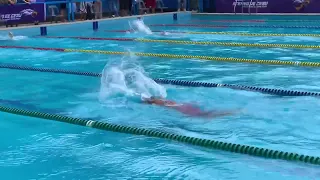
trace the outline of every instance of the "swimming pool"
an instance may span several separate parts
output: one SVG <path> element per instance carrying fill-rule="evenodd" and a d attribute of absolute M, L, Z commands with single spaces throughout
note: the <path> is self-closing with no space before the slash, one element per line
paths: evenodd
<path fill-rule="evenodd" d="M 318 67 L 309 67 L 208 61 L 188 58 L 166 58 L 156 57 L 111 55 L 92 53 L 44 51 L 30 49 L 0 48 L 1 63 L 42 68 L 50 68 L 101 73 L 105 65 L 103 84 L 100 78 L 49 73 L 1 69 L 1 106 L 51 113 L 58 113 L 74 117 L 87 118 L 122 125 L 149 129 L 202 138 L 211 139 L 315 156 L 319 156 L 320 136 L 318 130 L 320 125 L 317 111 L 320 105 L 317 97 L 280 97 L 256 92 L 235 90 L 223 88 L 190 87 L 155 84 L 148 78 L 159 78 L 231 84 L 315 92 L 320 91 L 318 86 L 320 74 Z M 3 136 L 0 145 L 2 179 L 82 179 L 128 179 L 132 178 L 157 179 L 250 179 L 254 178 L 267 179 L 319 179 L 319 166 L 295 162 L 267 159 L 197 147 L 160 139 L 109 132 L 79 126 L 4 113 L 0 113 L 2 120 L 0 125 Z M 286 61 L 303 61 L 318 62 L 319 50 L 313 49 L 243 47 L 157 43 L 150 43 L 131 41 L 113 41 L 33 37 L 39 35 L 39 28 L 13 30 L 18 40 L 13 41 L 5 40 L 7 31 L 0 31 L 2 39 L 0 46 L 19 46 L 74 49 L 80 49 L 171 54 L 277 60 Z M 48 36 L 78 37 L 133 38 L 230 42 L 316 45 L 319 41 L 317 37 L 288 36 L 242 36 L 232 35 L 173 33 L 163 37 L 157 32 L 152 34 L 136 33 L 110 32 L 129 29 L 128 21 L 132 22 L 133 18 L 99 22 L 99 31 L 94 32 L 90 22 L 60 26 L 48 26 Z M 234 116 L 228 116 L 209 121 L 197 118 L 186 117 L 179 113 L 168 109 L 140 104 L 139 98 L 129 95 L 136 92 L 166 95 L 170 99 L 180 102 L 198 103 L 204 109 L 216 109 L 221 110 L 243 108 L 243 112 Z M 208 32 L 224 32 L 317 34 L 319 30 L 304 28 L 225 28 L 210 28 L 175 26 L 149 26 L 153 31 Z M 241 22 L 213 22 L 192 20 L 221 20 L 242 18 L 235 16 L 198 16 L 187 13 L 178 13 L 178 21 L 172 21 L 172 14 L 144 17 L 144 23 L 148 25 L 161 24 L 217 24 L 230 25 L 245 24 Z M 288 21 L 280 25 L 297 25 L 297 22 Z M 310 22 L 299 22 L 299 26 L 308 26 Z M 279 25 L 277 21 L 271 21 L 264 24 Z M 256 19 L 259 17 L 251 16 L 243 19 Z M 280 16 L 268 19 L 283 19 Z M 122 82 L 131 82 L 125 87 Z M 127 77 L 121 80 L 123 73 Z M 259 23 L 246 23 L 250 25 Z"/>

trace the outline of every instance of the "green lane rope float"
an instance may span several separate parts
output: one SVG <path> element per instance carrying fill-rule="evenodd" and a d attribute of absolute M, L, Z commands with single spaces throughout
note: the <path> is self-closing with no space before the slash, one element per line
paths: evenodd
<path fill-rule="evenodd" d="M 153 79 L 155 82 L 163 84 L 169 84 L 181 86 L 196 87 L 221 87 L 228 88 L 236 90 L 244 90 L 248 91 L 257 92 L 274 95 L 285 96 L 320 96 L 320 93 L 314 92 L 305 92 L 301 91 L 283 90 L 279 89 L 263 88 L 250 86 L 246 86 L 227 84 L 210 83 L 202 82 L 187 81 L 181 80 L 173 80 L 157 78 L 158 79 Z M 32 67 L 13 65 L 0 64 L 0 68 L 9 69 L 21 70 L 30 71 L 44 72 L 57 73 L 67 74 L 78 75 L 96 77 L 102 77 L 101 73 L 87 72 L 75 71 L 59 69 L 38 68 Z"/>
<path fill-rule="evenodd" d="M 49 51 L 68 52 L 72 52 L 93 53 L 98 54 L 119 55 L 125 55 L 129 56 L 133 54 L 137 56 L 148 57 L 168 58 L 177 59 L 193 59 L 210 60 L 224 62 L 229 62 L 246 63 L 257 64 L 278 65 L 298 66 L 311 67 L 319 67 L 320 63 L 316 62 L 293 61 L 268 60 L 248 59 L 241 58 L 223 57 L 206 56 L 188 55 L 167 54 L 147 53 L 133 52 L 135 53 L 124 52 L 114 51 L 96 50 L 74 49 L 52 48 L 35 47 L 19 46 L 0 46 L 0 48 L 12 48 L 27 49 L 38 50 Z"/>
<path fill-rule="evenodd" d="M 320 157 L 310 156 L 306 155 L 302 155 L 295 153 L 280 151 L 257 147 L 238 144 L 224 142 L 206 139 L 192 137 L 164 132 L 133 127 L 118 125 L 110 124 L 105 122 L 101 122 L 93 120 L 87 120 L 83 119 L 51 114 L 31 111 L 19 109 L 0 106 L 0 111 L 13 114 L 56 121 L 89 127 L 102 130 L 121 133 L 136 135 L 140 135 L 157 138 L 165 139 L 188 144 L 201 147 L 213 149 L 226 151 L 240 154 L 244 154 L 254 156 L 265 158 L 276 159 L 299 162 L 317 165 L 320 165 Z"/>
<path fill-rule="evenodd" d="M 230 42 L 232 43 L 226 42 L 205 41 L 186 41 L 182 40 L 158 39 L 154 39 L 134 38 L 112 38 L 92 37 L 80 37 L 54 36 L 37 36 L 37 38 L 50 38 L 55 39 L 53 38 L 59 39 L 70 38 L 70 39 L 91 40 L 97 40 L 118 41 L 132 41 L 148 43 L 161 43 L 174 44 L 195 45 L 212 45 L 221 46 L 242 47 L 248 47 L 269 48 L 286 48 L 305 49 L 320 49 L 320 45 L 310 45 L 290 44 L 270 44 L 250 43 L 240 43 Z"/>

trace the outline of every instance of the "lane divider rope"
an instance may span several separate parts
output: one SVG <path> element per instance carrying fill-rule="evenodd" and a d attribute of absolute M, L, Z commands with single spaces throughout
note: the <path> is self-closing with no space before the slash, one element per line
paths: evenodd
<path fill-rule="evenodd" d="M 299 20 L 275 20 L 265 19 L 267 20 L 262 19 L 258 20 L 260 19 L 250 20 L 238 20 L 234 19 L 232 20 L 228 19 L 222 20 L 202 20 L 196 19 L 198 20 L 190 20 L 195 22 L 199 21 L 197 22 L 246 22 L 257 23 L 274 22 L 312 22 L 317 23 L 315 22 L 320 22 L 320 20 L 314 19 L 315 20 L 309 19 L 301 20 L 303 19 Z"/>
<path fill-rule="evenodd" d="M 194 27 L 211 28 L 218 28 L 239 27 L 243 27 L 250 28 L 248 27 L 255 28 L 301 28 L 316 29 L 320 29 L 320 26 L 291 26 L 273 25 L 216 25 L 198 24 L 152 24 L 147 26 L 152 27 L 162 26 L 173 27 Z"/>
<path fill-rule="evenodd" d="M 320 22 L 320 20 L 314 19 L 303 19 L 305 20 L 301 19 L 299 20 L 264 20 L 267 22 Z"/>
<path fill-rule="evenodd" d="M 296 162 L 308 163 L 309 164 L 320 165 L 320 157 L 297 154 L 298 153 L 287 152 L 257 147 L 238 144 L 224 142 L 213 140 L 199 138 L 175 134 L 153 130 L 146 129 L 142 128 L 133 127 L 111 124 L 105 122 L 101 122 L 93 120 L 87 120 L 83 119 L 45 113 L 12 108 L 0 106 L 0 111 L 17 115 L 25 116 L 43 119 L 57 121 L 76 125 L 85 126 L 97 129 L 114 132 L 136 135 L 141 135 L 150 137 L 157 138 L 165 139 L 188 144 L 201 147 L 219 150 L 248 155 L 265 158 L 274 159 L 278 159 Z"/>
<path fill-rule="evenodd" d="M 184 44 L 203 45 L 216 45 L 221 46 L 246 47 L 254 47 L 273 48 L 289 48 L 308 49 L 320 49 L 320 46 L 316 45 L 309 45 L 289 44 L 266 44 L 254 43 L 256 44 L 250 43 L 236 43 L 220 42 L 216 42 L 210 41 L 212 42 L 204 41 L 191 41 L 167 40 L 163 40 L 143 39 L 138 39 L 134 41 L 145 42 L 156 42 L 163 43 L 180 44 Z"/>
<path fill-rule="evenodd" d="M 239 22 L 244 23 L 242 22 L 247 23 L 263 23 L 267 21 L 263 20 L 202 20 L 196 19 L 198 20 L 192 20 L 190 21 L 197 22 L 231 22 L 229 23 Z"/>
<path fill-rule="evenodd" d="M 261 48 L 259 47 L 268 48 L 287 48 L 306 49 L 320 49 L 320 45 L 310 45 L 290 44 L 270 44 L 250 43 L 237 43 L 231 42 L 233 43 L 225 42 L 204 41 L 186 41 L 182 40 L 158 39 L 154 39 L 134 38 L 111 38 L 91 37 L 76 37 L 56 36 L 35 36 L 38 38 L 53 38 L 61 39 L 68 38 L 72 39 L 89 40 L 97 40 L 118 41 L 132 41 L 148 43 L 163 43 L 174 44 L 178 44 L 205 45 L 214 45 L 221 46 L 242 47 L 256 47 Z"/>
<path fill-rule="evenodd" d="M 205 34 L 222 35 L 229 35 L 246 36 L 293 36 L 298 37 L 302 36 L 311 37 L 320 37 L 320 34 L 292 34 L 274 33 L 251 33 L 233 32 L 207 32 L 193 31 L 195 32 L 189 31 L 155 31 L 157 30 L 151 32 L 165 32 L 179 34 Z M 122 33 L 131 32 L 135 32 L 131 30 L 107 30 L 104 32 L 115 32 Z"/>
<path fill-rule="evenodd" d="M 116 41 L 134 41 L 137 39 L 135 38 L 110 38 L 94 37 L 85 37 L 75 36 L 77 37 L 71 36 L 33 36 L 36 38 L 42 38 L 55 39 L 53 38 L 58 39 L 64 39 L 68 38 L 73 39 L 90 40 L 108 40 L 113 41 L 111 40 Z"/>
<path fill-rule="evenodd" d="M 279 89 L 263 88 L 259 87 L 247 86 L 228 84 L 211 83 L 203 82 L 186 81 L 182 80 L 172 80 L 166 79 L 159 78 L 155 79 L 152 79 L 156 82 L 162 84 L 168 84 L 181 86 L 196 87 L 212 87 L 210 88 L 217 87 L 228 88 L 236 90 L 244 90 L 248 91 L 264 93 L 267 94 L 285 96 L 320 96 L 320 93 L 314 92 L 306 92 L 302 91 L 286 90 Z M 87 72 L 75 71 L 59 69 L 40 68 L 24 66 L 12 65 L 0 64 L 0 68 L 7 69 L 11 69 L 29 71 L 45 72 L 56 73 L 66 74 L 79 75 L 93 77 L 101 77 L 102 75 L 101 73 Z"/>
<path fill-rule="evenodd" d="M 212 20 L 215 21 L 222 21 L 239 22 L 247 21 L 250 22 L 320 22 L 320 20 L 318 19 L 296 19 L 298 20 L 290 19 L 283 19 L 279 20 L 275 19 L 251 19 L 247 20 L 237 19 L 220 19 L 218 20 Z M 213 21 L 211 20 L 194 20 L 197 21 Z M 198 13 L 197 15 L 199 15 Z"/>
<path fill-rule="evenodd" d="M 69 36 L 33 36 L 36 38 L 40 38 L 57 39 L 64 39 L 68 38 L 72 39 L 89 40 L 98 40 L 115 41 L 134 41 L 137 39 L 135 38 L 110 38 L 94 37 L 81 37 L 75 36 L 77 37 Z"/>
<path fill-rule="evenodd" d="M 320 63 L 316 62 L 293 61 L 268 60 L 245 59 L 243 58 L 222 57 L 206 56 L 187 55 L 169 54 L 146 53 L 138 52 L 131 53 L 127 52 L 112 51 L 98 50 L 93 50 L 77 49 L 73 49 L 51 48 L 41 48 L 37 47 L 19 46 L 0 46 L 0 48 L 14 48 L 25 49 L 42 50 L 49 51 L 70 52 L 91 53 L 99 54 L 118 55 L 127 55 L 129 56 L 133 54 L 137 56 L 148 57 L 168 58 L 181 59 L 190 59 L 211 60 L 223 62 L 229 62 L 246 63 L 257 64 L 278 65 L 300 66 L 309 67 L 319 67 Z"/>

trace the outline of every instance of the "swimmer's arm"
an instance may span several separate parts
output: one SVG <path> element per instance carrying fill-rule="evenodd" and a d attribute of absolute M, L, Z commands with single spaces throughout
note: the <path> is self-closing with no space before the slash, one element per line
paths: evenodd
<path fill-rule="evenodd" d="M 30 4 L 30 1 L 28 0 L 23 0 L 26 4 Z"/>
<path fill-rule="evenodd" d="M 228 111 L 219 112 L 212 110 L 214 111 L 210 111 L 202 114 L 202 116 L 210 118 L 216 118 L 224 116 L 233 115 L 239 112 L 240 112 L 240 110 Z"/>

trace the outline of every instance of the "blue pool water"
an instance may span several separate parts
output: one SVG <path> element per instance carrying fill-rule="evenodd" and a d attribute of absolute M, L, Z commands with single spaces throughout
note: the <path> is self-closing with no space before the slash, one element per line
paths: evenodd
<path fill-rule="evenodd" d="M 135 57 L 112 55 L 56 52 L 19 49 L 0 49 L 1 63 L 48 68 L 52 68 L 96 72 L 102 72 L 105 66 L 104 79 L 92 77 L 1 69 L 0 105 L 43 112 L 65 114 L 73 117 L 90 118 L 115 124 L 154 129 L 190 136 L 218 140 L 316 156 L 320 156 L 320 117 L 318 113 L 320 106 L 319 99 L 314 97 L 280 97 L 245 91 L 240 91 L 221 88 L 196 88 L 154 84 L 150 78 L 161 78 L 223 83 L 307 91 L 319 91 L 320 71 L 316 68 L 265 65 L 208 61 L 192 59 L 172 59 L 149 57 Z M 43 179 L 47 180 L 68 179 L 159 179 L 235 179 L 243 180 L 255 178 L 265 180 L 272 178 L 277 180 L 320 179 L 320 167 L 306 164 L 259 158 L 191 146 L 159 139 L 108 132 L 51 121 L 0 113 L 0 129 L 2 136 L 0 143 L 0 166 L 2 179 Z M 13 30 L 18 39 L 9 42 L 6 37 L 7 31 L 0 31 L 0 45 L 85 49 L 214 56 L 256 59 L 294 60 L 319 62 L 320 50 L 310 49 L 257 48 L 190 45 L 176 45 L 172 44 L 110 41 L 92 41 L 68 39 L 33 38 L 40 33 L 38 28 Z M 111 33 L 103 30 L 127 30 L 132 19 L 101 21 L 97 32 L 93 32 L 91 23 L 57 26 L 48 26 L 48 35 L 55 36 L 107 37 L 130 38 L 173 39 L 262 43 L 311 44 L 318 44 L 320 38 L 306 37 L 253 37 L 222 35 L 175 34 L 164 37 L 156 33 L 149 35 L 142 33 Z M 233 116 L 227 116 L 208 121 L 197 118 L 186 117 L 177 112 L 159 107 L 140 104 L 138 98 L 129 95 L 131 92 L 160 94 L 179 102 L 196 103 L 205 109 L 229 110 L 243 108 L 242 112 Z M 300 29 L 227 28 L 219 29 L 184 27 L 151 27 L 152 30 L 209 31 L 223 31 L 277 33 L 319 33 L 320 30 Z M 145 24 L 204 24 L 204 22 L 191 22 L 191 20 L 230 19 L 242 18 L 237 16 L 199 16 L 181 13 L 177 22 L 172 20 L 172 14 L 144 18 Z M 131 80 L 121 80 L 121 75 L 131 76 Z M 244 24 L 234 22 L 217 24 Z M 294 22 L 284 22 L 289 25 L 298 24 Z M 268 24 L 279 24 L 279 22 L 268 22 Z M 298 25 L 309 25 L 307 21 Z M 130 82 L 126 87 L 121 83 Z M 273 17 L 278 20 L 283 17 Z M 216 24 L 211 22 L 205 24 Z"/>

